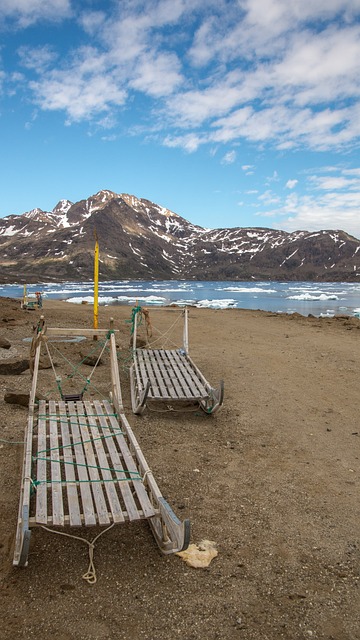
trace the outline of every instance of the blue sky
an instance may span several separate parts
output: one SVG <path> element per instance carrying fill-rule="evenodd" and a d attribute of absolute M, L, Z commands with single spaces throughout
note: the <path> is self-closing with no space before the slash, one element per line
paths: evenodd
<path fill-rule="evenodd" d="M 0 185 L 0 216 L 19 214 L 37 207 L 50 211 L 61 198 L 77 201 L 105 189 L 149 199 L 204 227 L 267 227 L 292 230 L 343 229 L 360 239 L 360 0 L 45 0 L 0 0 Z"/>

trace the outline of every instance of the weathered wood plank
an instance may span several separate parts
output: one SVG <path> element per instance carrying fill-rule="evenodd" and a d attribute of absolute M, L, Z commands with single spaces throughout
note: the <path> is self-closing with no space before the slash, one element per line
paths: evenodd
<path fill-rule="evenodd" d="M 167 351 L 168 357 L 180 370 L 182 374 L 187 381 L 188 385 L 195 390 L 198 395 L 203 398 L 208 396 L 208 392 L 198 374 L 197 370 L 193 368 L 187 356 L 183 355 L 176 351 Z"/>
<path fill-rule="evenodd" d="M 139 367 L 135 369 L 139 375 L 140 371 L 140 376 L 141 386 L 143 390 L 145 388 L 148 380 L 150 381 L 150 388 L 148 396 L 151 397 L 162 397 L 161 388 L 156 378 L 155 374 L 150 365 L 149 361 L 149 357 L 147 353 L 145 355 L 145 350 L 137 349 L 135 353 L 135 361 Z"/>
<path fill-rule="evenodd" d="M 115 432 L 114 437 L 117 441 L 119 446 L 128 471 L 132 472 L 133 479 L 132 481 L 133 487 L 139 500 L 143 513 L 146 518 L 151 517 L 155 514 L 154 508 L 150 501 L 148 494 L 141 479 L 135 479 L 139 471 L 136 463 L 134 460 L 127 443 L 124 435 L 118 432 L 119 424 L 118 419 L 112 415 L 112 408 L 110 404 L 107 400 L 104 400 L 103 404 L 105 412 L 108 414 L 110 423 Z"/>
<path fill-rule="evenodd" d="M 138 366 L 141 372 L 141 384 L 145 385 L 147 380 L 150 380 L 151 386 L 149 398 L 163 400 L 179 400 L 202 399 L 208 397 L 208 391 L 204 385 L 196 370 L 186 355 L 182 355 L 176 351 L 168 350 L 137 350 L 135 357 L 138 362 Z"/>
<path fill-rule="evenodd" d="M 39 483 L 36 489 L 36 521 L 40 524 L 47 524 L 47 468 L 46 470 L 47 464 L 46 460 L 47 454 L 46 427 L 47 405 L 45 401 L 40 401 L 39 406 L 39 413 L 37 429 L 37 450 L 36 454 L 38 457 L 36 467 L 36 479 Z"/>
<path fill-rule="evenodd" d="M 58 404 L 60 425 L 62 437 L 64 466 L 66 482 L 67 500 L 68 500 L 69 522 L 71 526 L 79 526 L 82 524 L 78 494 L 78 489 L 76 484 L 75 461 L 72 449 L 71 442 L 68 419 L 65 402 L 59 402 Z"/>
<path fill-rule="evenodd" d="M 157 363 L 158 366 L 169 396 L 175 399 L 184 397 L 184 391 L 180 385 L 171 363 L 164 358 L 162 350 L 153 350 L 152 355 Z"/>
<path fill-rule="evenodd" d="M 113 472 L 114 482 L 118 481 L 118 485 L 124 502 L 131 521 L 140 519 L 141 517 L 132 494 L 132 481 L 127 479 L 127 465 L 116 446 L 115 433 L 114 434 L 114 438 L 107 438 L 105 442 L 110 455 L 111 465 Z M 109 426 L 108 419 L 103 409 L 102 403 L 99 401 L 94 401 L 94 406 L 98 415 L 101 426 L 106 434 L 109 434 Z M 116 417 L 112 427 L 118 434 L 121 429 Z"/>
<path fill-rule="evenodd" d="M 76 406 L 79 419 L 79 427 L 84 449 L 89 474 L 91 481 L 91 488 L 95 504 L 99 525 L 110 524 L 106 502 L 100 482 L 100 478 L 98 468 L 99 464 L 94 452 L 91 435 L 90 434 L 86 420 L 84 406 L 82 402 L 76 402 Z"/>
<path fill-rule="evenodd" d="M 69 414 L 70 427 L 73 440 L 73 447 L 76 463 L 76 469 L 80 485 L 80 492 L 82 504 L 82 509 L 84 520 L 86 525 L 96 525 L 96 517 L 94 511 L 94 507 L 93 500 L 89 484 L 89 478 L 86 461 L 84 454 L 78 422 L 75 410 L 75 402 L 67 402 L 67 407 Z"/>
<path fill-rule="evenodd" d="M 162 358 L 166 361 L 168 367 L 172 370 L 174 378 L 178 387 L 179 391 L 179 397 L 186 399 L 191 399 L 197 396 L 197 390 L 195 391 L 193 387 L 190 383 L 186 373 L 181 365 L 181 361 L 174 359 L 173 351 L 165 350 L 160 350 L 160 354 Z"/>
<path fill-rule="evenodd" d="M 109 467 L 109 461 L 102 443 L 100 431 L 98 427 L 96 412 L 95 408 L 92 402 L 86 401 L 84 405 L 88 420 L 91 434 L 93 439 L 101 475 L 104 482 L 104 486 L 107 496 L 112 516 L 114 522 L 124 522 L 125 519 L 113 480 L 113 474 Z M 104 435 L 108 435 L 106 432 Z"/>
<path fill-rule="evenodd" d="M 64 526 L 64 511 L 62 489 L 62 483 L 59 444 L 61 447 L 61 440 L 59 440 L 58 424 L 56 414 L 55 401 L 49 401 L 49 430 L 50 438 L 49 443 L 50 447 L 51 469 L 51 483 L 52 505 L 52 520 L 54 525 Z"/>
<path fill-rule="evenodd" d="M 106 336 L 108 333 L 108 329 L 102 329 L 80 328 L 63 328 L 47 327 L 46 332 L 47 337 L 80 336 L 92 337 L 98 335 Z M 119 329 L 114 332 L 118 333 Z"/>

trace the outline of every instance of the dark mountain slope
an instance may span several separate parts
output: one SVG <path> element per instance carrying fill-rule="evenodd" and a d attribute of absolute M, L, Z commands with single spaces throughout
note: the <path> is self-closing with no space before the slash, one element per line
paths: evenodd
<path fill-rule="evenodd" d="M 357 280 L 360 272 L 360 241 L 342 231 L 296 232 L 292 233 L 264 228 L 205 229 L 192 224 L 180 216 L 147 200 L 126 194 L 118 194 L 105 190 L 75 204 L 62 199 L 50 213 L 36 209 L 18 216 L 9 216 L 0 220 L 0 278 L 2 282 L 18 281 L 87 280 L 93 278 L 93 254 L 95 233 L 98 237 L 100 249 L 100 279 L 105 280 L 131 278 L 135 279 L 262 280 Z"/>

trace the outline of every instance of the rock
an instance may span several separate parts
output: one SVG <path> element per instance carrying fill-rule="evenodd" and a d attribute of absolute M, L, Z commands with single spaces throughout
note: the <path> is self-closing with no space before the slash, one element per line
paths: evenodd
<path fill-rule="evenodd" d="M 45 357 L 40 357 L 39 364 L 39 370 L 48 369 L 50 369 L 52 365 L 51 366 L 51 362 L 48 356 L 43 356 Z M 56 363 L 54 363 L 54 366 L 56 366 Z"/>
<path fill-rule="evenodd" d="M 97 363 L 98 365 L 102 364 L 101 357 L 98 363 L 98 354 L 85 354 L 81 353 L 82 363 L 83 364 L 94 367 Z"/>
<path fill-rule="evenodd" d="M 0 348 L 6 349 L 10 349 L 11 345 L 11 343 L 5 338 L 0 336 Z"/>
<path fill-rule="evenodd" d="M 29 397 L 30 395 L 28 391 L 28 393 L 18 392 L 19 391 L 6 390 L 5 394 L 4 395 L 4 401 L 10 404 L 18 404 L 22 406 L 26 406 L 27 407 L 29 403 Z"/>
<path fill-rule="evenodd" d="M 30 393 L 26 392 L 19 391 L 12 389 L 6 389 L 4 396 L 4 401 L 10 404 L 17 404 L 28 408 Z M 36 394 L 36 401 L 41 399 L 45 400 L 46 398 L 40 394 Z"/>
<path fill-rule="evenodd" d="M 29 369 L 29 359 L 21 359 L 19 360 L 7 360 L 4 362 L 0 362 L 0 375 L 19 375 L 26 370 Z"/>

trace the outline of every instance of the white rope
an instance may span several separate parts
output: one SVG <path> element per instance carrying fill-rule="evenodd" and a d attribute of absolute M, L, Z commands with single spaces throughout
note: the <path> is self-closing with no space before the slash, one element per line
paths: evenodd
<path fill-rule="evenodd" d="M 180 320 L 184 314 L 183 310 L 173 323 L 165 332 L 160 332 L 159 328 L 153 326 L 154 330 L 159 334 L 157 338 L 156 338 L 150 342 L 149 341 L 149 346 L 152 347 L 158 342 L 162 339 L 163 339 L 169 342 L 174 346 L 177 346 L 169 336 L 169 335 L 173 330 L 176 325 L 180 322 Z"/>
<path fill-rule="evenodd" d="M 89 383 L 90 381 L 92 376 L 101 358 L 106 347 L 108 343 L 108 338 L 107 338 L 100 353 L 96 362 L 89 377 L 88 378 Z"/>
<path fill-rule="evenodd" d="M 53 350 L 58 352 L 65 362 L 73 369 L 73 373 L 66 377 L 75 377 L 75 375 L 79 377 L 86 382 L 86 385 L 90 384 L 91 379 L 100 360 L 108 343 L 109 339 L 107 338 L 105 342 L 94 366 L 90 374 L 87 378 L 78 371 L 76 366 L 66 358 L 62 352 L 53 345 L 52 346 Z M 56 382 L 59 383 L 61 382 L 61 376 L 58 376 L 55 369 L 53 361 L 47 342 L 45 341 L 46 348 L 51 365 L 55 378 Z"/>
<path fill-rule="evenodd" d="M 71 538 L 79 540 L 84 543 L 88 545 L 89 555 L 89 564 L 88 569 L 85 574 L 81 577 L 90 584 L 95 584 L 97 580 L 96 572 L 93 557 L 94 559 L 94 555 L 95 543 L 102 535 L 108 531 L 113 527 L 115 523 L 113 523 L 108 527 L 102 531 L 91 541 L 89 541 L 84 538 L 63 532 L 54 530 L 42 525 L 42 528 L 49 532 Z"/>
<path fill-rule="evenodd" d="M 60 381 L 60 379 L 57 375 L 54 365 L 51 355 L 48 345 L 47 341 L 44 341 L 46 348 L 47 352 L 50 362 L 55 378 L 58 381 Z"/>

